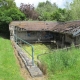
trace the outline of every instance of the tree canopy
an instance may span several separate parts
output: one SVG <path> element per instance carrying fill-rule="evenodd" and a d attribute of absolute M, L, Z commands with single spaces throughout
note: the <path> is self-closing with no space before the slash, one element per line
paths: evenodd
<path fill-rule="evenodd" d="M 24 16 L 26 15 L 24 14 L 16 7 L 16 2 L 15 4 L 14 0 L 0 0 L 0 32 L 8 32 L 9 30 L 9 24 L 12 20 L 16 21 L 17 20 L 23 20 L 27 17 Z"/>
<path fill-rule="evenodd" d="M 30 4 L 26 4 L 22 3 L 21 2 L 20 9 L 26 16 L 26 18 L 35 20 L 38 19 L 38 14 L 35 10 L 34 6 Z"/>
<path fill-rule="evenodd" d="M 39 16 L 39 20 L 51 20 L 51 14 L 57 10 L 58 8 L 58 6 L 54 3 L 53 5 L 51 2 L 47 1 L 45 2 L 41 2 L 39 3 L 37 8 L 36 9 L 37 13 L 38 11 Z"/>
<path fill-rule="evenodd" d="M 80 20 L 80 0 L 73 0 L 73 1 L 70 5 L 71 14 L 72 20 Z"/>

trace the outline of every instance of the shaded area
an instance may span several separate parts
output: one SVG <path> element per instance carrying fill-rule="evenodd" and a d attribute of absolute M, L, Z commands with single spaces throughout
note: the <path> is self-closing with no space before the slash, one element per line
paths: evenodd
<path fill-rule="evenodd" d="M 4 38 L 5 39 L 10 39 L 10 34 L 9 30 L 6 32 L 0 32 L 0 37 Z"/>

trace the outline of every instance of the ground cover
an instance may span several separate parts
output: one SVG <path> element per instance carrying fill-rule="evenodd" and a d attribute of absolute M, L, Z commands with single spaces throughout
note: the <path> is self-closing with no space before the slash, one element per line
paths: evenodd
<path fill-rule="evenodd" d="M 37 55 L 42 54 L 48 52 L 49 52 L 50 49 L 49 49 L 48 45 L 47 45 L 40 43 L 34 43 L 36 44 L 32 44 L 34 48 L 34 59 L 36 60 L 37 59 Z M 32 50 L 31 46 L 27 45 L 25 45 L 24 44 L 23 49 L 26 49 L 27 53 L 32 54 Z"/>
<path fill-rule="evenodd" d="M 16 57 L 15 57 L 14 53 L 10 40 L 6 39 L 4 39 L 0 37 L 0 80 L 24 80 L 21 75 L 20 72 L 20 68 L 16 61 Z"/>
<path fill-rule="evenodd" d="M 47 77 L 48 75 L 47 79 L 50 80 L 80 80 L 80 48 L 75 48 L 73 45 L 71 49 L 67 51 L 68 50 L 61 50 L 53 51 L 55 50 L 51 51 L 53 50 L 48 46 L 47 46 L 44 44 L 33 44 L 34 47 L 35 57 L 36 58 L 38 54 L 47 53 L 49 53 L 44 55 L 43 55 L 39 57 L 39 58 L 42 64 L 43 63 L 45 65 L 47 72 Z M 27 49 L 25 50 L 31 51 L 31 50 L 29 46 L 23 46 Z"/>
<path fill-rule="evenodd" d="M 40 61 L 45 64 L 45 65 L 47 68 L 47 70 L 48 80 L 80 80 L 80 70 L 79 72 L 80 68 L 80 49 L 73 48 L 68 51 L 66 50 L 57 50 L 56 52 L 54 51 L 53 50 L 52 54 L 48 54 L 40 57 Z"/>

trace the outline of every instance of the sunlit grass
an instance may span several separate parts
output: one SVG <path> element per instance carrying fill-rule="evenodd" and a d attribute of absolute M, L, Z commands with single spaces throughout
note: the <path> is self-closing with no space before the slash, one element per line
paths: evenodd
<path fill-rule="evenodd" d="M 68 50 L 59 50 L 55 51 L 49 48 L 49 46 L 44 45 L 46 44 L 41 44 L 39 43 L 37 44 L 33 44 L 35 56 L 35 60 L 38 54 L 47 53 L 48 53 L 48 54 L 40 56 L 39 58 L 42 64 L 45 64 L 46 69 L 47 67 L 47 72 L 48 80 L 80 80 L 80 49 L 76 49 L 73 45 L 71 49 L 67 51 Z M 31 53 L 31 49 L 30 46 L 26 46 L 25 44 L 24 48 L 30 53 Z"/>
<path fill-rule="evenodd" d="M 22 77 L 20 73 L 20 69 L 18 64 L 16 62 L 16 57 L 15 59 L 13 48 L 12 48 L 10 40 L 4 39 L 0 37 L 0 80 L 24 80 Z"/>
<path fill-rule="evenodd" d="M 41 61 L 42 62 L 46 65 L 44 66 L 47 66 L 48 80 L 80 80 L 80 49 L 77 49 L 73 48 L 68 51 L 66 50 L 57 50 L 56 52 L 52 52 L 52 54 L 48 54 L 40 57 Z"/>
<path fill-rule="evenodd" d="M 44 44 L 40 43 L 34 43 L 36 44 L 32 44 L 34 48 L 34 57 L 36 60 L 37 56 L 37 55 L 42 54 L 48 52 L 49 52 L 49 48 Z M 30 54 L 32 54 L 32 51 L 31 46 L 26 45 L 22 47 L 25 49 L 26 49 L 26 51 Z"/>

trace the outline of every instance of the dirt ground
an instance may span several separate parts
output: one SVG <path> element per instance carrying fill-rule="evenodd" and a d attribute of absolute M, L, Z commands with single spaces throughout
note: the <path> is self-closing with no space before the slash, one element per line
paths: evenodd
<path fill-rule="evenodd" d="M 17 62 L 20 68 L 21 75 L 22 75 L 25 80 L 46 80 L 46 76 L 43 75 L 43 77 L 38 77 L 32 78 L 29 73 L 25 67 L 25 66 L 21 59 L 18 55 L 18 54 L 15 48 L 13 47 L 14 48 L 14 52 L 16 59 Z"/>

